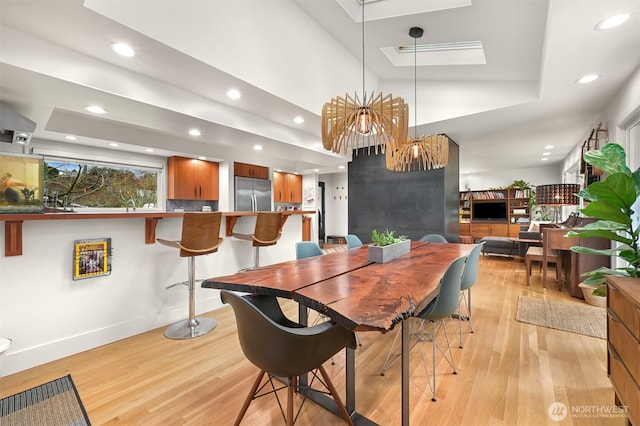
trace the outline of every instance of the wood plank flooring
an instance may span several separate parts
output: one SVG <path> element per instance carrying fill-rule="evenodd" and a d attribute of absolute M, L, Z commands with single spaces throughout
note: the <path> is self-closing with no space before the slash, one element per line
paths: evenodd
<path fill-rule="evenodd" d="M 411 423 L 417 425 L 532 425 L 556 424 L 547 414 L 548 406 L 556 401 L 581 412 L 567 415 L 561 425 L 624 425 L 624 418 L 588 413 L 584 410 L 611 409 L 615 395 L 606 373 L 606 340 L 516 322 L 515 317 L 518 296 L 523 295 L 577 303 L 584 303 L 558 291 L 554 281 L 549 281 L 547 293 L 543 295 L 540 273 L 534 268 L 530 287 L 526 287 L 523 261 L 494 256 L 481 257 L 478 281 L 472 291 L 473 319 L 476 333 L 463 329 L 464 348 L 459 350 L 456 340 L 453 349 L 459 373 L 453 376 L 447 363 L 439 358 L 437 378 L 437 402 L 432 402 L 418 350 L 414 350 L 411 359 Z M 94 425 L 232 425 L 257 371 L 243 356 L 236 337 L 234 316 L 230 306 L 206 315 L 217 318 L 219 326 L 207 336 L 187 341 L 175 341 L 164 338 L 162 329 L 155 330 L 2 378 L 0 382 L 0 398 L 70 373 Z M 381 377 L 379 372 L 396 331 L 384 335 L 373 332 L 359 334 L 362 345 L 356 352 L 357 410 L 382 425 L 400 425 L 400 366 L 397 362 Z M 282 425 L 283 421 L 274 398 L 269 396 L 253 401 L 244 420 L 243 425 Z M 340 419 L 308 401 L 303 408 L 297 425 L 341 425 Z M 335 356 L 335 365 L 325 364 L 340 393 L 344 395 L 344 355 Z M 290 301 L 284 301 L 286 311 L 293 316 L 297 309 Z M 431 347 L 425 346 L 427 358 Z"/>

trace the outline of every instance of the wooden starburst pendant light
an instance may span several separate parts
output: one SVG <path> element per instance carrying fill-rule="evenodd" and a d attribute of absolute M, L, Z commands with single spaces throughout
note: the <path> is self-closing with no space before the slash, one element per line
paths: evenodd
<path fill-rule="evenodd" d="M 408 105 L 399 97 L 393 98 L 390 94 L 385 96 L 381 93 L 376 96 L 372 95 L 367 98 L 365 93 L 362 103 L 356 94 L 352 97 L 347 94 L 343 97 L 335 97 L 325 104 L 322 110 L 321 120 L 322 124 L 322 139 L 324 148 L 337 153 L 347 153 L 350 149 L 367 148 L 374 147 L 376 154 L 379 148 L 383 154 L 387 145 L 407 138 L 408 124 Z"/>
<path fill-rule="evenodd" d="M 408 33 L 414 40 L 414 97 L 415 101 L 414 116 L 414 137 L 410 139 L 398 139 L 396 143 L 387 149 L 386 154 L 386 165 L 387 169 L 403 172 L 410 171 L 429 170 L 443 168 L 448 164 L 449 150 L 449 138 L 445 135 L 432 135 L 417 137 L 417 59 L 416 40 L 423 35 L 423 29 L 418 27 L 412 27 Z"/>
<path fill-rule="evenodd" d="M 386 154 L 386 169 L 403 172 L 438 169 L 446 167 L 448 163 L 449 149 L 449 138 L 445 135 L 434 135 L 422 136 L 419 138 L 413 138 L 408 141 L 387 149 Z"/>
<path fill-rule="evenodd" d="M 351 150 L 365 147 L 369 149 L 374 146 L 375 153 L 385 153 L 385 149 L 388 145 L 407 138 L 408 122 L 408 106 L 401 97 L 379 94 L 375 96 L 372 92 L 368 98 L 365 89 L 364 32 L 364 1 L 361 6 L 362 14 L 362 65 L 363 97 L 361 101 L 357 94 L 352 97 L 346 93 L 344 97 L 338 96 L 323 105 L 321 117 L 323 147 L 333 152 L 346 154 Z"/>

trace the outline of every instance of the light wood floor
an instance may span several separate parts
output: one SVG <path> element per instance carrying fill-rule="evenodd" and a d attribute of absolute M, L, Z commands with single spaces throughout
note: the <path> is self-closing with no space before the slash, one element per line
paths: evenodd
<path fill-rule="evenodd" d="M 522 261 L 490 256 L 481 259 L 479 278 L 472 291 L 473 315 L 476 331 L 473 335 L 465 329 L 463 349 L 453 346 L 459 375 L 452 375 L 445 361 L 438 363 L 437 403 L 432 402 L 419 356 L 412 356 L 411 403 L 411 423 L 417 425 L 533 425 L 554 424 L 547 415 L 547 407 L 555 401 L 584 410 L 590 407 L 612 407 L 614 394 L 606 373 L 606 340 L 520 323 L 514 320 L 519 295 L 583 303 L 558 290 L 550 281 L 546 295 L 542 294 L 540 274 L 534 270 L 530 289 L 525 286 L 524 267 Z M 210 314 L 220 322 L 215 331 L 201 338 L 185 341 L 174 341 L 163 338 L 163 329 L 155 330 L 6 377 L 1 380 L 0 398 L 70 373 L 94 425 L 231 425 L 258 370 L 243 357 L 235 332 L 235 321 L 230 306 Z M 356 352 L 357 410 L 382 425 L 400 425 L 400 367 L 397 363 L 382 377 L 378 373 L 395 332 L 384 335 L 375 332 L 359 333 L 362 345 Z M 277 405 L 271 396 L 252 402 L 243 425 L 281 425 L 282 421 Z M 312 403 L 306 403 L 297 424 L 304 425 L 341 424 L 340 420 Z M 583 414 L 567 416 L 562 425 L 624 425 L 624 419 Z M 335 365 L 325 364 L 340 392 L 344 393 L 344 355 L 338 355 Z M 296 308 L 288 301 L 287 311 L 293 313 Z"/>

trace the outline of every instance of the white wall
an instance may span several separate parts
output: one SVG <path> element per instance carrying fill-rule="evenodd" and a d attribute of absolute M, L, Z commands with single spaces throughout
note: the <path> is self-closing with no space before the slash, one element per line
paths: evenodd
<path fill-rule="evenodd" d="M 346 172 L 343 173 L 336 173 L 319 175 L 318 180 L 325 182 L 325 227 L 327 236 L 343 236 L 348 234 L 348 176 Z"/>
<path fill-rule="evenodd" d="M 179 257 L 177 250 L 158 244 L 144 244 L 145 222 L 140 218 L 126 219 L 62 220 L 33 220 L 23 222 L 23 256 L 0 257 L 0 336 L 10 338 L 14 341 L 3 360 L 1 375 L 6 375 L 184 319 L 188 316 L 187 289 L 181 285 L 165 291 L 166 286 L 187 279 L 187 259 Z M 113 249 L 112 273 L 108 276 L 76 281 L 72 281 L 72 253 L 74 239 L 111 237 Z M 248 242 L 226 237 L 218 253 L 196 258 L 196 279 L 231 274 L 253 265 L 253 249 Z M 295 259 L 294 243 L 301 240 L 301 215 L 293 215 L 288 218 L 283 230 L 283 235 L 276 246 L 260 248 L 260 263 L 263 265 Z M 196 308 L 198 314 L 221 307 L 219 291 L 197 287 Z M 156 237 L 180 239 L 182 218 L 165 218 L 157 222 Z M 255 217 L 245 217 L 238 220 L 234 231 L 251 233 L 255 224 Z M 4 241 L 4 226 L 0 226 L 0 241 Z M 221 235 L 225 233 L 224 218 Z"/>
<path fill-rule="evenodd" d="M 303 175 L 303 181 L 302 185 L 303 191 L 303 198 L 302 209 L 305 210 L 317 211 L 318 205 L 318 175 L 314 174 L 307 175 Z M 318 241 L 318 215 L 314 214 L 310 215 L 311 219 L 311 241 Z"/>
<path fill-rule="evenodd" d="M 471 190 L 483 190 L 508 186 L 516 180 L 523 180 L 536 186 L 538 185 L 558 183 L 562 182 L 561 168 L 558 164 L 533 168 L 505 170 L 490 172 L 467 174 L 460 174 L 460 191 Z"/>

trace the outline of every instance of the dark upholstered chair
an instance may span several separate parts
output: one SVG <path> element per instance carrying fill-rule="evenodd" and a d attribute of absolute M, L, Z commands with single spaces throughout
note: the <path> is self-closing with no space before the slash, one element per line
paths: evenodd
<path fill-rule="evenodd" d="M 262 381 L 266 373 L 273 387 L 277 399 L 277 389 L 272 380 L 277 377 L 286 379 L 287 397 L 286 414 L 282 411 L 287 425 L 294 425 L 293 400 L 295 390 L 304 395 L 304 391 L 296 377 L 312 372 L 314 379 L 318 369 L 324 383 L 333 397 L 344 420 L 349 424 L 353 424 L 335 388 L 322 364 L 345 347 L 356 348 L 354 333 L 332 322 L 326 322 L 310 327 L 305 327 L 288 319 L 283 313 L 275 297 L 269 296 L 243 296 L 223 290 L 221 294 L 222 301 L 231 305 L 235 314 L 239 341 L 243 352 L 249 361 L 260 370 L 234 424 L 239 425 L 252 400 L 259 396 Z"/>
<path fill-rule="evenodd" d="M 221 221 L 221 212 L 190 212 L 184 214 L 183 219 L 181 241 L 176 241 L 157 238 L 158 243 L 180 249 L 180 257 L 189 257 L 188 270 L 188 281 L 168 286 L 167 289 L 184 283 L 189 287 L 189 318 L 172 325 L 165 332 L 165 336 L 172 339 L 187 339 L 203 335 L 214 329 L 217 325 L 215 320 L 211 318 L 195 318 L 195 257 L 217 252 L 224 239 L 219 236 Z"/>
<path fill-rule="evenodd" d="M 266 246 L 275 245 L 280 238 L 282 233 L 282 212 L 258 212 L 255 225 L 254 232 L 251 234 L 245 234 L 233 233 L 232 236 L 236 238 L 252 242 L 253 247 L 255 248 L 254 265 L 255 268 L 259 267 L 259 248 Z"/>

